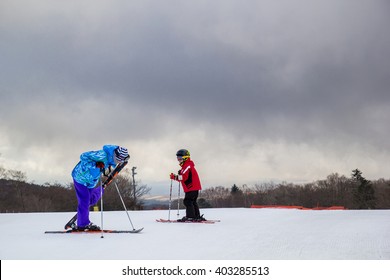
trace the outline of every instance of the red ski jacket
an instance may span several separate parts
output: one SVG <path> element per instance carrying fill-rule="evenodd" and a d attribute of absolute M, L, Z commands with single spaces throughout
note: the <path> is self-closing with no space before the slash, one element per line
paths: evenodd
<path fill-rule="evenodd" d="M 182 166 L 182 168 L 179 172 L 178 177 L 178 181 L 180 181 L 183 188 L 184 192 L 197 191 L 202 189 L 201 187 L 201 183 L 197 172 L 194 166 L 195 166 L 194 162 L 190 159 L 187 159 Z"/>

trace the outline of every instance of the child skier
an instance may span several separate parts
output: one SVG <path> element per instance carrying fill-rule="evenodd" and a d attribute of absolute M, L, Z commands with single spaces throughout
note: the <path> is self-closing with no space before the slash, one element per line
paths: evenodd
<path fill-rule="evenodd" d="M 89 221 L 89 210 L 90 206 L 95 205 L 100 198 L 103 191 L 100 179 L 102 173 L 105 174 L 105 169 L 108 168 L 114 167 L 119 163 L 129 159 L 128 151 L 126 148 L 114 145 L 104 145 L 102 150 L 85 152 L 81 154 L 79 163 L 73 168 L 72 175 L 78 203 L 77 214 L 77 225 L 72 225 L 71 227 L 77 230 L 83 231 L 92 230 L 100 230 L 100 228 Z"/>
<path fill-rule="evenodd" d="M 173 173 L 170 174 L 170 179 L 175 180 L 180 182 L 185 193 L 185 196 L 183 202 L 186 208 L 186 216 L 178 220 L 178 222 L 195 222 L 204 221 L 203 214 L 201 217 L 197 200 L 199 192 L 202 189 L 199 177 L 197 171 L 196 171 L 194 162 L 190 158 L 190 154 L 188 150 L 184 149 L 180 149 L 176 154 L 178 162 L 181 167 L 177 175 Z"/>

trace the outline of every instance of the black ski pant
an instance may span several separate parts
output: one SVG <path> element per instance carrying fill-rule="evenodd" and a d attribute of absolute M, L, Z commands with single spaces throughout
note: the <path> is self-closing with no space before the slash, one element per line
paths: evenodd
<path fill-rule="evenodd" d="M 199 191 L 191 191 L 186 193 L 185 192 L 185 196 L 183 202 L 186 208 L 186 217 L 189 218 L 199 218 L 200 216 L 200 212 L 199 207 L 197 203 L 197 199 L 198 197 Z"/>

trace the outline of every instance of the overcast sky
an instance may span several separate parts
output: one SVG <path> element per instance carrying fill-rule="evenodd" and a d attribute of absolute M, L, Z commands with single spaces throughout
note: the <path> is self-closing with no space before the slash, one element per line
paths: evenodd
<path fill-rule="evenodd" d="M 389 178 L 390 142 L 390 1 L 330 0 L 317 1 L 309 0 L 208 1 L 88 0 L 0 0 L 0 166 L 25 172 L 29 181 L 70 183 L 70 173 L 82 152 L 101 149 L 104 144 L 115 144 L 127 147 L 131 155 L 130 167 L 137 166 L 137 179 L 154 188 L 169 186 L 169 173 L 179 170 L 175 155 L 177 149 L 188 148 L 198 169 L 204 187 L 237 185 L 274 181 L 302 182 L 323 179 L 334 172 L 350 177 L 352 169 L 359 168 L 367 179 Z"/>

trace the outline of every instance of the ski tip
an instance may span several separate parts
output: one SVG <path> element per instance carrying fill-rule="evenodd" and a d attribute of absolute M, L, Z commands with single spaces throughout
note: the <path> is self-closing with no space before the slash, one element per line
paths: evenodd
<path fill-rule="evenodd" d="M 140 232 L 145 228 L 139 228 L 141 229 L 135 229 L 130 232 L 134 233 L 138 233 Z"/>
<path fill-rule="evenodd" d="M 176 220 L 161 219 L 156 219 L 156 222 L 161 222 L 165 223 L 176 222 Z"/>

